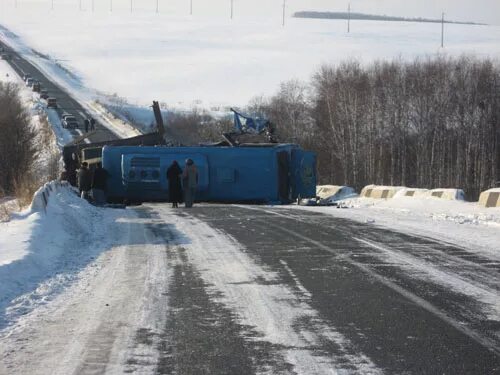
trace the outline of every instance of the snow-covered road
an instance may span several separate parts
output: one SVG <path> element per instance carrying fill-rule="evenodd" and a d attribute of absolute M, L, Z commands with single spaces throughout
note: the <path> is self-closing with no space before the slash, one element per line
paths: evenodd
<path fill-rule="evenodd" d="M 23 293 L 10 293 L 11 302 L 0 299 L 4 324 L 0 331 L 0 374 L 120 374 L 129 372 L 147 374 L 236 374 L 437 373 L 493 373 L 500 368 L 499 264 L 487 252 L 479 254 L 457 245 L 401 233 L 319 213 L 279 207 L 212 205 L 200 205 L 191 210 L 173 209 L 164 204 L 146 204 L 133 209 L 117 210 L 94 208 L 67 192 L 52 198 L 45 216 L 55 225 L 74 227 L 80 221 L 72 236 L 80 244 L 73 247 L 62 234 L 48 240 L 38 239 L 38 246 L 31 247 L 31 260 L 52 276 L 38 276 L 37 282 L 19 279 L 25 285 Z M 57 267 L 44 266 L 41 254 L 46 247 L 62 242 L 69 253 L 59 253 Z M 40 231 L 45 227 L 34 218 L 31 223 Z M 27 265 L 25 256 L 10 264 Z"/>
<path fill-rule="evenodd" d="M 166 309 L 165 289 L 167 285 L 167 270 L 164 244 L 157 244 L 141 221 L 132 215 L 126 215 L 104 229 L 122 245 L 108 247 L 100 256 L 79 272 L 77 280 L 50 302 L 39 306 L 16 320 L 14 325 L 4 330 L 1 336 L 1 349 L 0 374 L 66 374 L 107 373 L 120 374 L 134 366 L 131 360 L 136 357 L 140 359 L 141 372 L 153 372 L 157 362 L 157 352 L 135 341 L 141 330 L 159 331 L 164 324 Z M 102 237 L 97 236 L 89 240 L 89 247 L 101 247 Z M 39 288 L 50 287 L 51 282 L 41 282 Z M 59 277 L 65 277 L 60 272 Z"/>

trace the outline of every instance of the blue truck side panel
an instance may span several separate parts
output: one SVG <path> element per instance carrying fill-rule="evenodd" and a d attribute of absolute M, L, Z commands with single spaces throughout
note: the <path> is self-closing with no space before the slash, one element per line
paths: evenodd
<path fill-rule="evenodd" d="M 108 181 L 108 197 L 112 200 L 124 199 L 145 201 L 150 200 L 166 200 L 168 196 L 168 185 L 165 173 L 173 160 L 177 160 L 182 169 L 186 158 L 191 158 L 197 166 L 199 177 L 196 199 L 202 201 L 243 202 L 241 201 L 278 202 L 284 203 L 299 197 L 314 197 L 316 188 L 315 161 L 314 154 L 305 152 L 295 145 L 277 145 L 268 147 L 153 147 L 131 146 L 104 146 L 102 160 L 103 166 L 110 174 Z M 283 159 L 289 160 L 284 164 Z"/>

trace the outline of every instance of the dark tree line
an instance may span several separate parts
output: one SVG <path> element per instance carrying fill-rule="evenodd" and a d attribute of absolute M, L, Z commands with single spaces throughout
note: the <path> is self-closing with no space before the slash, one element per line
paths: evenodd
<path fill-rule="evenodd" d="M 4 194 L 15 194 L 31 172 L 32 166 L 36 156 L 36 146 L 34 142 L 35 134 L 30 122 L 30 117 L 19 97 L 17 86 L 13 84 L 0 82 L 0 188 L 0 196 Z"/>
<path fill-rule="evenodd" d="M 284 83 L 277 94 L 270 98 L 257 98 L 251 104 L 249 110 L 263 113 L 276 124 L 281 141 L 295 141 L 317 152 L 319 183 L 347 184 L 358 189 L 371 183 L 428 188 L 447 187 L 463 188 L 470 200 L 477 198 L 480 191 L 493 187 L 500 177 L 500 65 L 495 61 L 470 57 L 450 58 L 441 56 L 405 62 L 401 61 L 378 62 L 365 66 L 356 61 L 349 61 L 336 66 L 323 66 L 316 73 L 308 85 L 295 81 Z"/>

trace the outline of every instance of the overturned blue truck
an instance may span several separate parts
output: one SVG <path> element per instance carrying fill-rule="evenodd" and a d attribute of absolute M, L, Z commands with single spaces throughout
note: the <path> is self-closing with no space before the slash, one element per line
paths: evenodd
<path fill-rule="evenodd" d="M 288 203 L 302 197 L 315 197 L 316 191 L 315 154 L 304 151 L 298 146 L 291 144 L 273 144 L 259 145 L 255 144 L 236 147 L 213 146 L 195 147 L 157 147 L 125 146 L 105 146 L 102 155 L 103 166 L 110 174 L 107 193 L 109 201 L 149 201 L 166 200 L 168 196 L 168 185 L 166 177 L 166 170 L 175 159 L 182 167 L 184 160 L 188 158 L 192 159 L 197 167 L 199 180 L 195 200 L 209 202 Z"/>
<path fill-rule="evenodd" d="M 297 144 L 279 144 L 274 140 L 267 121 L 246 116 L 234 111 L 235 132 L 223 134 L 224 140 L 218 144 L 183 147 L 173 147 L 161 142 L 154 146 L 134 145 L 112 142 L 102 145 L 102 166 L 108 171 L 107 192 L 108 202 L 125 202 L 162 201 L 168 200 L 168 184 L 166 176 L 167 169 L 175 159 L 182 168 L 187 157 L 192 159 L 197 167 L 198 173 L 197 201 L 209 202 L 276 203 L 286 204 L 301 198 L 316 197 L 316 157 L 314 153 L 302 150 Z M 164 129 L 158 107 L 153 106 L 159 129 Z M 266 135 L 266 141 L 256 141 L 246 135 Z M 93 147 L 89 145 L 82 147 Z"/>

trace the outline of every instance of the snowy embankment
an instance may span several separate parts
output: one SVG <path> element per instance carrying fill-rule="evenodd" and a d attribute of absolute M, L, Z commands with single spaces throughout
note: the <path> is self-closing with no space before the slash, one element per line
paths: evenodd
<path fill-rule="evenodd" d="M 123 210 L 108 210 L 97 208 L 80 199 L 72 188 L 51 182 L 51 194 L 43 198 L 41 189 L 35 196 L 32 207 L 20 213 L 12 215 L 11 221 L 0 224 L 0 308 L 0 328 L 15 321 L 20 317 L 40 305 L 45 304 L 77 278 L 80 270 L 90 264 L 100 253 L 109 248 L 111 244 L 119 243 L 117 236 L 124 234 L 115 220 L 125 214 Z"/>
<path fill-rule="evenodd" d="M 450 242 L 459 246 L 467 246 L 470 251 L 482 253 L 493 259 L 500 260 L 500 208 L 484 208 L 475 203 L 456 200 L 450 201 L 432 197 L 422 198 L 401 196 L 390 199 L 357 198 L 341 201 L 340 206 L 345 208 L 326 207 L 292 206 L 298 209 L 309 210 L 323 213 L 337 217 L 349 219 L 389 228 L 396 231 L 409 233 L 421 236 L 427 236 L 442 241 Z"/>
<path fill-rule="evenodd" d="M 2 27 L 0 23 L 0 37 L 2 41 L 9 45 L 48 77 L 69 93 L 73 97 L 95 118 L 100 119 L 102 123 L 118 136 L 124 138 L 132 137 L 142 134 L 141 129 L 145 131 L 150 130 L 147 126 L 142 125 L 140 130 L 135 128 L 125 121 L 118 118 L 94 101 L 93 91 L 83 86 L 78 77 L 65 68 L 55 59 L 50 59 L 46 56 L 34 50 L 18 37 Z M 59 146 L 61 147 L 73 139 L 71 133 L 62 127 L 60 118 L 55 110 L 46 109 L 46 103 L 40 99 L 38 94 L 32 93 L 30 88 L 21 90 L 27 94 L 23 97 L 32 97 L 35 102 L 46 110 L 57 137 Z M 6 79 L 19 84 L 24 88 L 24 82 L 6 62 L 0 60 L 0 62 L 3 66 L 0 70 L 0 80 Z M 150 122 L 143 122 L 148 125 L 155 119 L 150 109 Z"/>
<path fill-rule="evenodd" d="M 36 194 L 31 209 L 19 214 L 8 223 L 0 225 L 0 302 L 0 373 L 12 374 L 85 373 L 100 365 L 98 373 L 126 373 L 132 364 L 127 361 L 132 355 L 140 359 L 142 373 L 153 373 L 158 353 L 156 347 L 134 342 L 139 328 L 157 333 L 163 327 L 166 314 L 166 298 L 157 299 L 165 294 L 167 272 L 164 243 L 156 243 L 146 225 L 130 210 L 103 208 L 97 208 L 80 199 L 72 188 L 53 182 Z M 51 191 L 46 207 L 43 195 L 50 185 Z"/>

